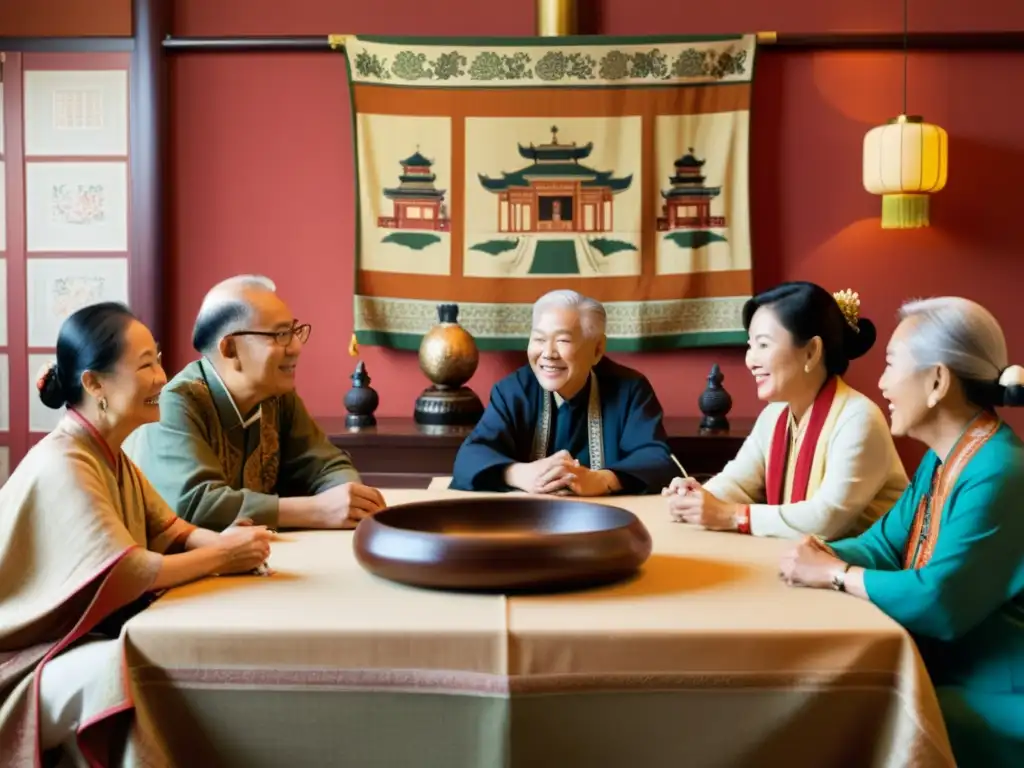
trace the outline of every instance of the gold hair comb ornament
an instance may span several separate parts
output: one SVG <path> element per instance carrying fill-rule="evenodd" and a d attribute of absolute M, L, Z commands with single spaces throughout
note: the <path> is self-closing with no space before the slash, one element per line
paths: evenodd
<path fill-rule="evenodd" d="M 859 293 L 855 292 L 850 289 L 832 293 L 847 323 L 854 331 L 859 332 L 858 321 L 859 317 L 860 303 Z"/>

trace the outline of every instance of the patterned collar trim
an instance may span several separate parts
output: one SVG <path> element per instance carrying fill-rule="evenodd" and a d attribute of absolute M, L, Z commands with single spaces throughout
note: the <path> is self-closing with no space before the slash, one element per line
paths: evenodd
<path fill-rule="evenodd" d="M 262 415 L 262 404 L 258 406 L 255 412 L 247 420 L 243 417 L 234 399 L 216 369 L 212 362 L 205 358 L 203 359 L 204 368 L 210 372 L 218 385 L 224 400 L 228 402 L 233 412 L 237 418 L 237 422 L 244 430 L 261 419 Z"/>

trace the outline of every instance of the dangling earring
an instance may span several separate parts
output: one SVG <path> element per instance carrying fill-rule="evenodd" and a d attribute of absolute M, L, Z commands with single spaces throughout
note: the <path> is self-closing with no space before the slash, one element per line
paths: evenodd
<path fill-rule="evenodd" d="M 808 363 L 804 366 L 804 370 L 805 374 L 809 374 L 811 371 L 811 367 Z"/>
<path fill-rule="evenodd" d="M 108 402 L 106 398 L 101 396 L 98 402 L 98 405 L 101 413 L 106 414 L 108 407 Z"/>

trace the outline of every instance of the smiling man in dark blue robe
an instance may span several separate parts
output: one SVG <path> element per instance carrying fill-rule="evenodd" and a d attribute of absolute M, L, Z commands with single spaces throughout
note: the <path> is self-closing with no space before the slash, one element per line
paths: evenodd
<path fill-rule="evenodd" d="M 528 364 L 495 384 L 486 411 L 457 454 L 450 488 L 477 491 L 524 491 L 532 493 L 589 496 L 658 493 L 677 475 L 662 422 L 663 411 L 649 382 L 642 374 L 604 358 L 606 313 L 601 303 L 565 289 L 544 295 L 534 306 L 533 327 L 528 347 Z"/>

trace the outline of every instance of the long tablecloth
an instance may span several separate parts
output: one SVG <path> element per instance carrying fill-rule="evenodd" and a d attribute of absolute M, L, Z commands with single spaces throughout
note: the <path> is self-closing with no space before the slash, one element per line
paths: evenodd
<path fill-rule="evenodd" d="M 217 577 L 173 590 L 126 625 L 126 643 L 140 726 L 162 740 L 180 766 L 531 766 L 848 766 L 946 766 L 954 764 L 934 692 L 910 636 L 871 604 L 842 593 L 787 588 L 777 577 L 778 559 L 787 542 L 711 532 L 670 522 L 661 497 L 608 500 L 637 513 L 653 535 L 654 551 L 639 576 L 625 583 L 581 592 L 525 597 L 456 594 L 405 587 L 373 576 L 357 565 L 348 531 L 285 532 L 272 548 L 273 577 Z M 389 505 L 462 494 L 450 491 L 384 490 Z"/>

